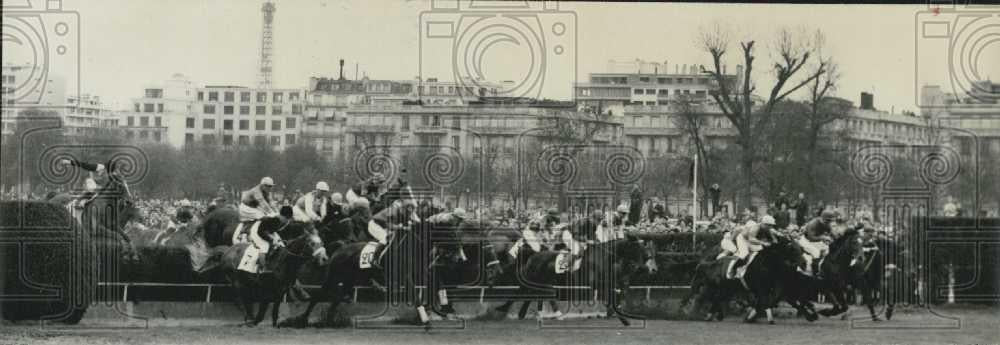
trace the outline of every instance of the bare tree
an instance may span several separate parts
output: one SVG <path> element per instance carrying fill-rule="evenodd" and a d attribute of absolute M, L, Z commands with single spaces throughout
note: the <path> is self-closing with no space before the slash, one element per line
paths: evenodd
<path fill-rule="evenodd" d="M 753 73 L 757 52 L 755 51 L 756 41 L 751 39 L 740 40 L 739 44 L 743 68 L 741 75 L 734 76 L 725 74 L 722 67 L 730 45 L 731 32 L 717 24 L 713 29 L 701 31 L 700 38 L 701 48 L 710 55 L 711 65 L 707 68 L 702 64 L 701 70 L 712 77 L 718 87 L 710 94 L 723 113 L 732 123 L 738 132 L 737 144 L 743 149 L 742 163 L 744 176 L 748 189 L 753 185 L 754 163 L 764 157 L 759 157 L 758 139 L 762 134 L 761 129 L 765 128 L 772 119 L 774 106 L 796 91 L 807 85 L 825 73 L 829 63 L 820 59 L 813 64 L 816 37 L 799 36 L 791 29 L 783 29 L 778 32 L 773 48 L 775 55 L 772 71 L 773 84 L 767 98 L 758 105 L 755 99 L 756 86 Z M 744 201 L 748 206 L 753 198 L 749 189 L 744 196 Z M 812 65 L 809 71 L 802 70 L 807 65 Z"/>

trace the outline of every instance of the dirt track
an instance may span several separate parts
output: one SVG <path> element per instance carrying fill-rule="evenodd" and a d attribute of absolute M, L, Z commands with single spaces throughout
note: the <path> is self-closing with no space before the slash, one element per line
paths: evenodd
<path fill-rule="evenodd" d="M 961 318 L 960 327 L 956 329 L 918 329 L 913 327 L 954 323 L 938 317 L 924 309 L 903 311 L 893 320 L 876 326 L 903 328 L 860 329 L 873 325 L 859 319 L 853 323 L 836 319 L 823 319 L 812 324 L 803 320 L 779 319 L 776 325 L 760 324 L 744 324 L 734 317 L 720 323 L 651 320 L 642 329 L 596 329 L 596 327 L 619 327 L 616 320 L 579 320 L 555 325 L 575 328 L 563 329 L 541 329 L 537 321 L 469 321 L 465 329 L 435 329 L 428 332 L 418 329 L 366 329 L 340 328 L 274 329 L 268 326 L 245 328 L 234 325 L 167 327 L 153 323 L 148 329 L 115 330 L 111 329 L 89 329 L 78 326 L 64 326 L 56 328 L 41 328 L 35 324 L 5 325 L 0 331 L 0 344 L 220 344 L 241 344 L 248 343 L 271 344 L 504 344 L 683 344 L 698 343 L 721 344 L 756 343 L 779 344 L 838 344 L 849 343 L 874 344 L 1000 344 L 1000 307 L 967 306 L 934 308 L 936 313 Z M 853 316 L 862 316 L 861 310 L 855 310 Z"/>

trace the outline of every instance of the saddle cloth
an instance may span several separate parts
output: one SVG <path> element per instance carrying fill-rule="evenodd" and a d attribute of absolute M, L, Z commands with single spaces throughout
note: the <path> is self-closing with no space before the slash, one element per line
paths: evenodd
<path fill-rule="evenodd" d="M 259 264 L 259 257 L 261 253 L 260 249 L 253 245 L 246 246 L 243 256 L 238 267 L 237 266 L 238 270 L 245 271 L 251 273 L 258 273 L 261 268 Z"/>
<path fill-rule="evenodd" d="M 359 256 L 359 267 L 362 269 L 366 269 L 371 268 L 374 261 L 377 255 L 377 249 L 379 244 L 375 242 L 368 242 L 362 250 Z"/>
<path fill-rule="evenodd" d="M 557 255 L 555 262 L 554 268 L 556 274 L 562 274 L 567 272 L 573 272 L 577 271 L 580 267 L 582 263 L 582 258 L 578 258 L 572 262 L 572 267 L 569 262 L 571 255 L 567 252 L 562 252 Z"/>

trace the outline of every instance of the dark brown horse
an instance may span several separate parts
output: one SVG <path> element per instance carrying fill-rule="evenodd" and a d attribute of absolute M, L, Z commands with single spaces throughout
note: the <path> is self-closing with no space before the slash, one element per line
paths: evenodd
<path fill-rule="evenodd" d="M 238 269 L 240 262 L 251 243 L 239 243 L 230 247 L 223 253 L 221 267 L 230 282 L 237 291 L 240 302 L 244 309 L 244 321 L 246 326 L 254 326 L 262 321 L 269 304 L 273 302 L 272 315 L 272 326 L 278 327 L 277 320 L 281 302 L 295 280 L 301 267 L 311 260 L 322 266 L 327 264 L 328 258 L 322 242 L 311 224 L 295 222 L 286 223 L 279 218 L 265 218 L 261 222 L 257 233 L 277 233 L 284 238 L 293 238 L 284 246 L 273 246 L 268 255 L 265 273 L 252 273 Z M 253 315 L 253 301 L 259 302 L 256 316 Z"/>

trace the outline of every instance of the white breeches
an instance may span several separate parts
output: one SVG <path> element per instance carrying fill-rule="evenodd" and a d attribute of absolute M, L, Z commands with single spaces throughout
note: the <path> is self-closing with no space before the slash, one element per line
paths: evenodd
<path fill-rule="evenodd" d="M 368 231 L 370 235 L 374 238 L 381 244 L 385 245 L 387 242 L 388 231 L 380 226 L 374 221 L 369 221 L 368 226 Z"/>

